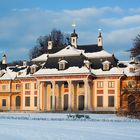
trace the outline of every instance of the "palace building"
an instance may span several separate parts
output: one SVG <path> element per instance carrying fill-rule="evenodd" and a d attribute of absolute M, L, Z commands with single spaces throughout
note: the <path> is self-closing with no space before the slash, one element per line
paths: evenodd
<path fill-rule="evenodd" d="M 0 111 L 38 111 L 47 112 L 45 111 L 61 112 L 65 111 L 72 112 L 80 112 L 78 111 L 86 112 L 111 111 L 115 112 L 120 110 L 126 111 L 140 108 L 140 104 L 135 105 L 135 94 L 129 90 L 124 90 L 128 85 L 135 86 L 140 89 L 140 83 L 134 83 L 139 76 L 134 66 L 135 62 L 133 61 L 120 61 L 112 54 L 104 50 L 102 40 L 102 35 L 100 31 L 97 40 L 97 44 L 85 45 L 78 45 L 78 35 L 74 29 L 73 33 L 71 35 L 70 44 L 61 50 L 57 48 L 53 48 L 53 43 L 50 38 L 48 42 L 48 53 L 42 55 L 32 60 L 32 65 L 28 65 L 26 61 L 24 61 L 22 66 L 7 66 L 7 58 L 5 54 L 3 55 L 2 60 L 0 66 Z M 132 99 L 134 99 L 132 104 Z"/>

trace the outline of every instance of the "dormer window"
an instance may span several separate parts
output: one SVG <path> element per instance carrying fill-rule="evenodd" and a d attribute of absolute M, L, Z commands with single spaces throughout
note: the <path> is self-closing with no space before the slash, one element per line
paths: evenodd
<path fill-rule="evenodd" d="M 105 61 L 101 64 L 103 64 L 103 69 L 104 71 L 108 71 L 110 68 L 110 64 L 112 64 L 108 61 Z"/>
<path fill-rule="evenodd" d="M 86 68 L 87 67 L 89 70 L 91 63 L 89 60 L 84 60 L 84 64 Z"/>
<path fill-rule="evenodd" d="M 129 72 L 134 73 L 135 72 L 135 68 L 131 67 L 130 69 L 129 67 Z"/>
<path fill-rule="evenodd" d="M 35 73 L 37 69 L 38 66 L 34 64 L 34 65 L 31 66 L 31 74 Z"/>
<path fill-rule="evenodd" d="M 69 63 L 65 60 L 62 60 L 58 62 L 59 64 L 59 70 L 64 70 L 66 67 L 66 63 Z"/>
<path fill-rule="evenodd" d="M 48 41 L 48 50 L 51 50 L 53 46 L 52 41 Z"/>

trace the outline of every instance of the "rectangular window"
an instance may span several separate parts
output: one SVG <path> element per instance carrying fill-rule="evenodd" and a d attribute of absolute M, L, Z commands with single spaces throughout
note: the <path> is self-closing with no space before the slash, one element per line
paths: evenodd
<path fill-rule="evenodd" d="M 25 89 L 30 89 L 30 83 L 26 83 L 25 85 Z"/>
<path fill-rule="evenodd" d="M 97 96 L 97 107 L 103 107 L 103 96 Z"/>
<path fill-rule="evenodd" d="M 16 84 L 16 90 L 20 90 L 20 84 Z"/>
<path fill-rule="evenodd" d="M 30 106 L 30 97 L 25 97 L 25 105 L 26 107 Z"/>
<path fill-rule="evenodd" d="M 2 106 L 6 106 L 6 99 L 2 99 Z"/>
<path fill-rule="evenodd" d="M 34 89 L 37 89 L 37 83 L 34 83 Z"/>
<path fill-rule="evenodd" d="M 6 85 L 2 85 L 2 91 L 5 91 L 6 89 Z"/>
<path fill-rule="evenodd" d="M 110 107 L 114 107 L 114 96 L 109 96 L 108 99 L 108 106 Z"/>
<path fill-rule="evenodd" d="M 79 88 L 83 88 L 84 86 L 84 82 L 79 82 Z"/>
<path fill-rule="evenodd" d="M 105 71 L 109 70 L 109 64 L 103 64 L 103 70 Z"/>
<path fill-rule="evenodd" d="M 65 63 L 59 63 L 59 70 L 64 70 L 65 68 Z"/>
<path fill-rule="evenodd" d="M 109 89 L 110 88 L 114 88 L 115 86 L 115 82 L 113 81 L 109 81 L 108 84 Z"/>
<path fill-rule="evenodd" d="M 34 106 L 37 107 L 37 97 L 34 97 Z"/>
<path fill-rule="evenodd" d="M 129 68 L 129 72 L 134 73 L 135 72 L 135 68 Z"/>
<path fill-rule="evenodd" d="M 98 81 L 97 84 L 97 88 L 103 88 L 103 82 L 102 81 Z"/>

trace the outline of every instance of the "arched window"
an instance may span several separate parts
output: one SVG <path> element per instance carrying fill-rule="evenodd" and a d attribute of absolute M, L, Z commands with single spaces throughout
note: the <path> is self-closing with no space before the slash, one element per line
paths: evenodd
<path fill-rule="evenodd" d="M 128 111 L 130 112 L 134 112 L 135 110 L 135 97 L 133 95 L 129 95 L 128 98 Z"/>

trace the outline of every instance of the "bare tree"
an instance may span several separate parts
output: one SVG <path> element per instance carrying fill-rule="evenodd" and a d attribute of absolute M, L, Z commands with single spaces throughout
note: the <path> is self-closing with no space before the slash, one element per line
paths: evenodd
<path fill-rule="evenodd" d="M 57 48 L 61 49 L 65 47 L 68 43 L 67 38 L 70 36 L 67 34 L 62 33 L 60 30 L 53 29 L 50 34 L 44 36 L 40 36 L 37 40 L 37 45 L 30 50 L 29 55 L 30 59 L 32 59 L 44 53 L 47 53 L 48 51 L 48 41 L 51 37 L 51 39 L 53 43 L 53 48 Z"/>
<path fill-rule="evenodd" d="M 133 41 L 133 46 L 130 50 L 132 58 L 133 57 L 138 57 L 136 56 L 140 55 L 140 34 L 138 34 Z"/>

